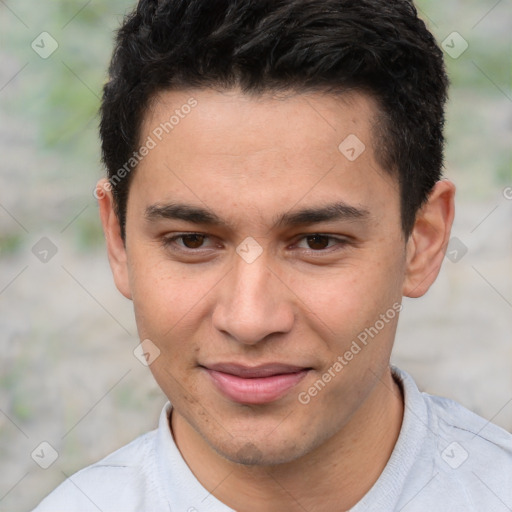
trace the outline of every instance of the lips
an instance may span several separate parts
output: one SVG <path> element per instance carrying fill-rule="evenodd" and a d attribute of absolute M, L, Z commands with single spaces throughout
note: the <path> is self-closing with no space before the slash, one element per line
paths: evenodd
<path fill-rule="evenodd" d="M 253 404 L 261 404 L 273 402 L 286 394 L 304 378 L 311 369 L 287 364 L 273 363 L 250 367 L 234 363 L 219 363 L 203 367 L 209 376 L 217 390 L 227 398 L 238 403 Z"/>

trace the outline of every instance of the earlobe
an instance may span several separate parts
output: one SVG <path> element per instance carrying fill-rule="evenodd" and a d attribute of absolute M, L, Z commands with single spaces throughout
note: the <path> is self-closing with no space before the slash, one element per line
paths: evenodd
<path fill-rule="evenodd" d="M 109 261 L 116 286 L 121 293 L 128 299 L 132 299 L 130 289 L 127 256 L 125 245 L 121 235 L 120 224 L 115 209 L 110 183 L 107 179 L 102 179 L 97 182 L 95 195 L 98 199 L 101 220 L 106 241 Z"/>
<path fill-rule="evenodd" d="M 418 211 L 414 227 L 407 243 L 407 253 L 406 274 L 403 289 L 403 295 L 414 298 L 424 295 L 436 279 L 441 267 L 449 240 L 454 216 L 454 205 L 455 187 L 453 183 L 447 180 L 440 180 L 433 188 L 425 205 Z"/>

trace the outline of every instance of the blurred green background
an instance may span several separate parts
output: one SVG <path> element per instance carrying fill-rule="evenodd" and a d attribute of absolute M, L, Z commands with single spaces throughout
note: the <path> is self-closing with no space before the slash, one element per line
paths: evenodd
<path fill-rule="evenodd" d="M 143 367 L 133 358 L 132 351 L 138 342 L 130 303 L 119 297 L 110 277 L 93 189 L 102 173 L 97 132 L 99 101 L 112 48 L 113 32 L 134 2 L 122 0 L 54 1 L 0 0 L 0 325 L 0 512 L 28 510 L 68 475 L 154 426 L 164 399 Z M 455 399 L 512 430 L 512 408 L 506 398 L 512 398 L 512 352 L 510 348 L 511 254 L 512 201 L 504 199 L 503 190 L 512 184 L 511 0 L 418 0 L 417 7 L 440 44 L 455 31 L 470 45 L 459 58 L 445 57 L 452 84 L 447 115 L 446 175 L 458 185 L 458 211 L 454 232 L 469 248 L 468 258 L 456 266 L 448 262 L 438 282 L 426 298 L 406 306 L 395 359 L 417 377 L 422 387 Z M 44 439 L 59 451 L 59 460 L 46 471 L 35 465 L 29 453 Z M 47 235 L 59 250 L 55 258 L 44 266 L 33 257 L 32 246 Z M 59 43 L 56 52 L 43 60 L 30 46 L 44 30 Z M 486 283 L 474 273 L 472 266 L 485 276 Z M 487 285 L 494 285 L 505 301 Z"/>

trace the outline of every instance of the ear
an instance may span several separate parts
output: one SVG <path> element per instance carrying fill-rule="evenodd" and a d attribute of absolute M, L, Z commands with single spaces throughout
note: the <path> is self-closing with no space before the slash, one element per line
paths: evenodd
<path fill-rule="evenodd" d="M 95 196 L 98 200 L 101 220 L 105 236 L 107 246 L 109 262 L 117 289 L 128 299 L 132 299 L 129 283 L 129 278 L 127 256 L 125 245 L 121 235 L 121 231 L 119 222 L 114 205 L 110 182 L 106 179 L 100 179 L 96 185 Z"/>
<path fill-rule="evenodd" d="M 420 297 L 424 295 L 436 279 L 441 267 L 449 240 L 454 216 L 454 205 L 455 187 L 453 183 L 447 180 L 441 180 L 436 183 L 429 196 L 428 200 L 418 212 L 412 232 L 407 242 L 406 251 L 407 256 L 406 271 L 403 289 L 403 295 L 413 298 Z"/>

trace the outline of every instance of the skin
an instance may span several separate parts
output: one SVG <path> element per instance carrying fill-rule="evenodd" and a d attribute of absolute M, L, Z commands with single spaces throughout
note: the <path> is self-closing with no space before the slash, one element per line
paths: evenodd
<path fill-rule="evenodd" d="M 299 403 L 299 393 L 306 392 L 350 347 L 352 342 L 404 296 L 419 297 L 425 293 L 438 275 L 453 222 L 455 186 L 447 180 L 438 181 L 418 216 L 411 236 L 406 240 L 401 230 L 398 180 L 381 168 L 373 151 L 372 121 L 378 109 L 370 97 L 357 93 L 336 97 L 319 93 L 250 97 L 239 91 L 190 90 L 165 92 L 156 97 L 143 123 L 141 141 L 192 96 L 199 103 L 141 162 L 133 175 L 127 207 L 126 244 L 122 239 L 110 192 L 97 194 L 114 278 L 120 292 L 133 301 L 140 339 L 150 339 L 161 352 L 149 368 L 172 404 L 171 429 L 182 456 L 201 483 L 220 500 L 240 512 L 347 510 L 358 502 L 377 480 L 388 460 L 399 435 L 403 414 L 403 396 L 388 367 L 398 319 L 398 314 L 307 404 Z M 275 361 L 313 369 L 284 397 L 267 404 L 250 405 L 233 402 L 217 391 L 201 365 L 233 361 L 252 366 Z M 339 201 L 366 212 L 365 216 L 301 225 L 273 225 L 280 214 Z M 181 202 L 207 209 L 226 221 L 225 226 L 213 226 L 146 215 L 149 207 Z M 349 161 L 337 148 L 349 134 L 355 134 L 367 147 L 355 161 Z M 261 256 L 249 264 L 235 250 L 250 235 L 262 248 Z M 183 238 L 165 246 L 165 238 L 186 232 L 208 234 L 206 239 Z M 330 240 L 307 237 L 318 233 L 336 237 Z"/>

